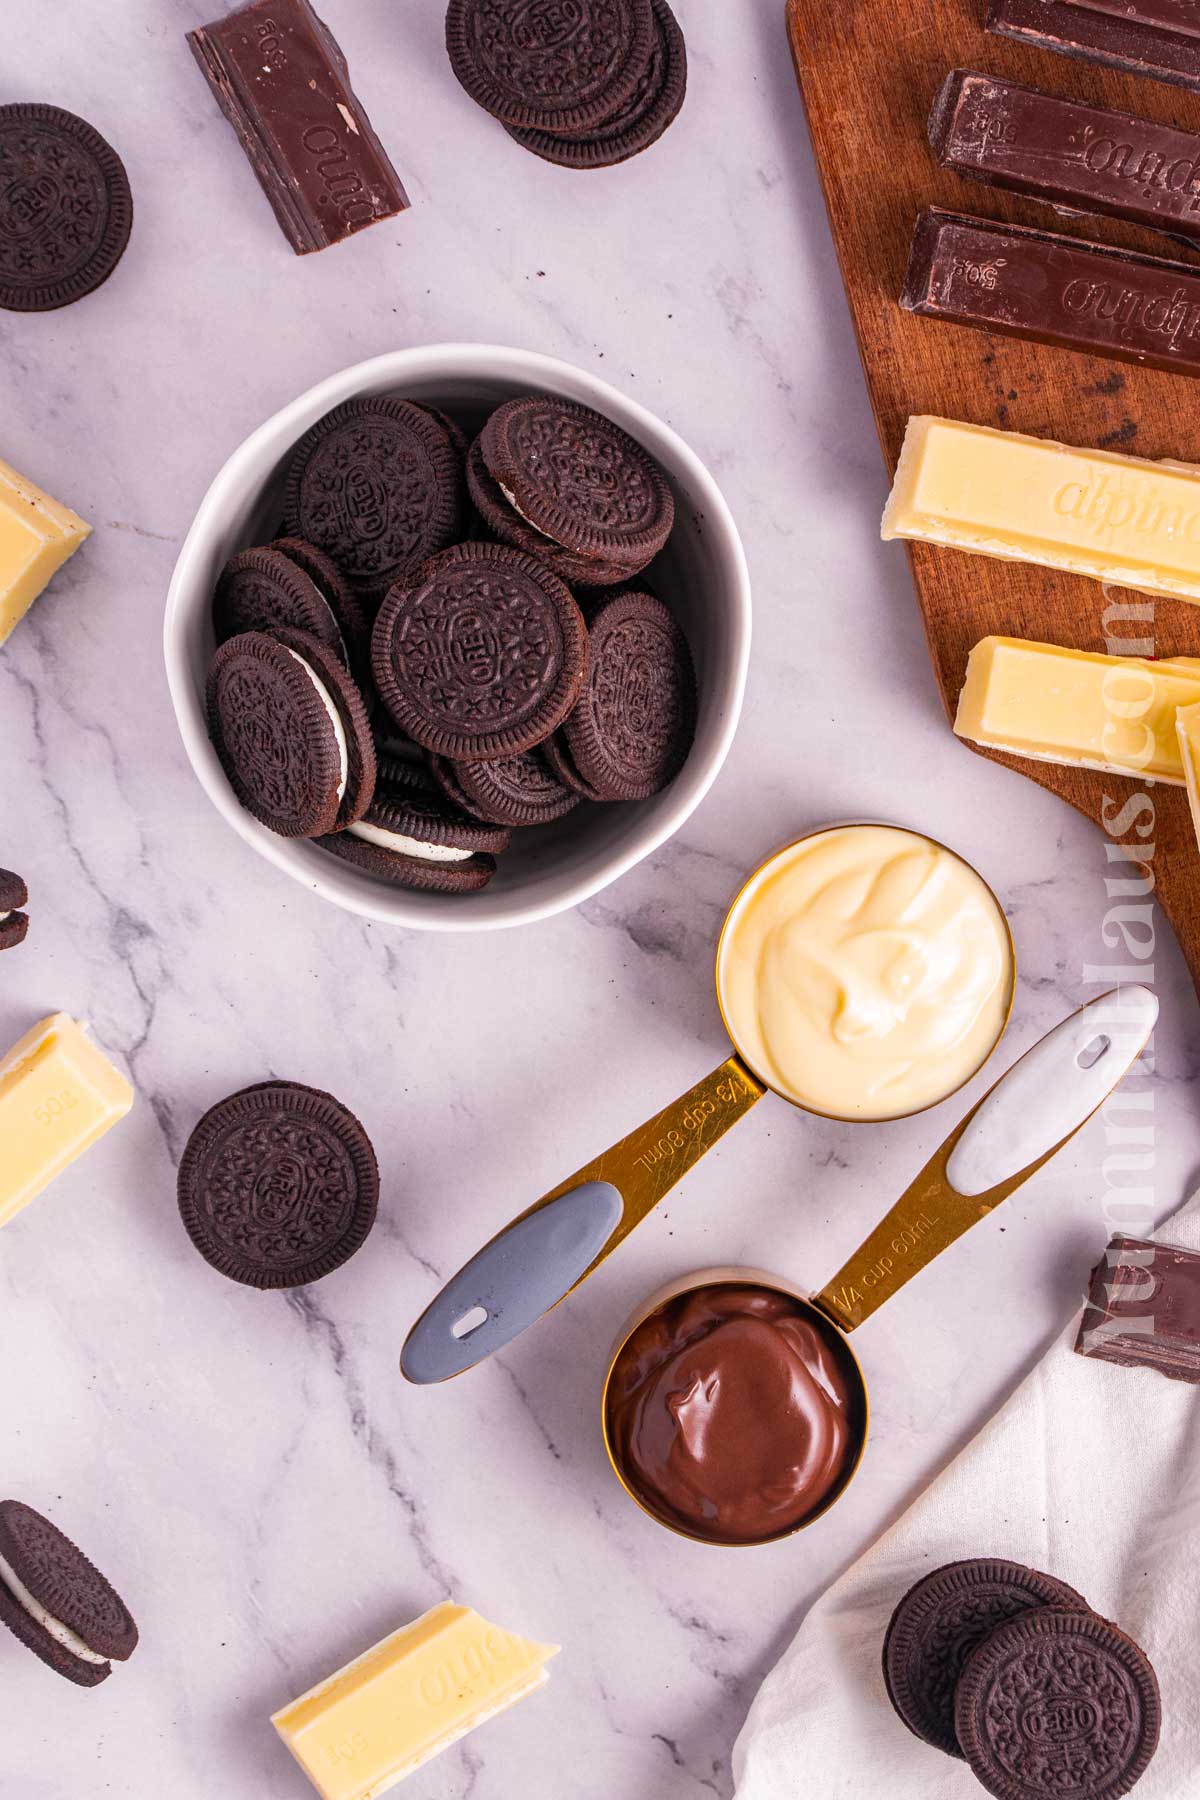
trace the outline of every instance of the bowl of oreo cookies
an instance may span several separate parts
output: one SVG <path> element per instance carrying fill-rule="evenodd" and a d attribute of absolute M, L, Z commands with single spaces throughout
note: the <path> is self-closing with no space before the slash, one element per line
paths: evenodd
<path fill-rule="evenodd" d="M 194 772 L 220 812 L 255 850 L 309 888 L 361 915 L 424 929 L 489 929 L 547 917 L 595 894 L 669 839 L 699 803 L 727 756 L 741 705 L 750 641 L 749 577 L 736 527 L 711 474 L 670 428 L 603 382 L 562 362 L 519 350 L 456 344 L 388 354 L 332 377 L 272 417 L 231 456 L 203 500 L 174 571 L 165 620 L 165 655 L 175 713 Z"/>

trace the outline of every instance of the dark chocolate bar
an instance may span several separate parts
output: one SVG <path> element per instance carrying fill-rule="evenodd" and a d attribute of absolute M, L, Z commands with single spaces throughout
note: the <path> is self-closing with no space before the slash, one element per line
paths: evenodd
<path fill-rule="evenodd" d="M 1073 209 L 1105 213 L 1181 234 L 1200 236 L 1200 136 L 1129 115 L 1087 105 L 981 73 L 956 69 L 946 78 L 934 102 L 929 121 L 929 140 L 940 165 L 963 175 Z"/>
<path fill-rule="evenodd" d="M 1088 1299 L 1074 1349 L 1080 1355 L 1125 1366 L 1154 1368 L 1171 1378 L 1200 1385 L 1200 1254 L 1170 1245 L 1120 1235 L 1113 1238 L 1091 1277 Z"/>
<path fill-rule="evenodd" d="M 927 208 L 917 219 L 900 305 L 922 316 L 1071 349 L 1200 376 L 1200 268 L 1027 228 Z"/>
<path fill-rule="evenodd" d="M 338 45 L 306 0 L 255 0 L 226 18 L 188 33 L 188 41 L 224 113 L 233 127 L 286 236 L 298 254 L 320 250 L 384 218 L 399 214 L 409 203 L 402 184 L 351 87 L 347 65 Z"/>
<path fill-rule="evenodd" d="M 1180 21 L 1195 14 L 1194 0 L 1136 0 L 1129 6 L 1117 0 L 991 0 L 986 29 L 1031 45 L 1194 89 L 1200 90 L 1200 41 L 1195 24 L 1185 25 Z"/>
<path fill-rule="evenodd" d="M 1103 12 L 1130 21 L 1175 32 L 1187 36 L 1200 36 L 1200 18 L 1195 0 L 1066 0 L 1067 4 L 1079 6 L 1085 10 Z"/>

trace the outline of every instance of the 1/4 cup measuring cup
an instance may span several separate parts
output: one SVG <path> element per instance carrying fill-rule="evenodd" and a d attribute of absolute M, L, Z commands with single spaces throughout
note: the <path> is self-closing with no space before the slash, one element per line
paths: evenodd
<path fill-rule="evenodd" d="M 994 929 L 1006 949 L 999 996 L 991 996 L 992 1020 L 970 1065 L 922 1103 L 932 1105 L 965 1081 L 987 1057 L 1003 1030 L 1011 1004 L 1016 961 L 999 902 L 969 866 L 919 833 L 856 824 L 814 833 L 777 853 L 748 879 L 728 913 L 716 957 L 718 1000 L 736 1051 L 707 1078 L 610 1149 L 562 1182 L 506 1227 L 450 1280 L 411 1329 L 400 1363 L 406 1378 L 420 1384 L 443 1381 L 478 1364 L 532 1325 L 592 1272 L 719 1139 L 771 1088 L 800 1107 L 805 1106 L 731 1016 L 725 951 L 745 908 L 803 846 L 850 834 L 855 851 L 866 843 L 854 833 L 888 831 L 897 839 L 897 852 L 931 853 L 931 876 L 958 881 L 965 870 L 994 910 Z M 1134 1062 L 1151 1024 L 1128 1050 L 1137 1029 L 1112 1038 L 1101 1030 L 1112 1003 L 1082 1024 L 1086 1042 L 1077 1042 L 1077 1021 L 1066 1021 L 1033 1049 L 963 1121 L 882 1225 L 842 1273 L 834 1317 L 845 1330 L 859 1324 L 894 1286 L 928 1261 L 1009 1194 L 1080 1127 Z M 1132 1009 L 1141 1023 L 1154 997 L 1139 989 L 1145 1000 Z M 1085 1044 L 1099 1047 L 1081 1064 Z M 875 1109 L 864 1116 L 880 1119 L 890 1115 Z M 868 955 L 880 948 L 869 933 Z M 893 1116 L 921 1108 L 901 1105 Z"/>

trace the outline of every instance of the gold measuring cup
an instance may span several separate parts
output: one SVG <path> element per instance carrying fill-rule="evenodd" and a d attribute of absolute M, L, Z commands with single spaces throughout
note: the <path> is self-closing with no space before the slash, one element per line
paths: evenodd
<path fill-rule="evenodd" d="M 870 1416 L 869 1398 L 861 1365 L 844 1332 L 822 1311 L 820 1301 L 783 1276 L 756 1268 L 730 1265 L 702 1269 L 663 1284 L 645 1298 L 623 1326 L 609 1361 L 601 1397 L 601 1430 L 610 1467 L 625 1492 L 646 1515 L 669 1531 L 696 1542 L 723 1548 L 757 1547 L 788 1537 L 816 1522 L 841 1498 L 859 1470 L 866 1450 Z M 808 1509 L 786 1524 L 754 1536 L 732 1536 L 692 1529 L 679 1517 L 668 1516 L 643 1487 L 634 1468 L 626 1466 L 620 1447 L 620 1429 L 614 1414 L 613 1395 L 619 1387 L 627 1348 L 646 1322 L 678 1300 L 728 1287 L 757 1290 L 783 1298 L 798 1316 L 814 1327 L 833 1358 L 846 1400 L 845 1415 L 848 1447 L 835 1477 Z M 763 1419 L 764 1435 L 772 1429 L 769 1415 Z"/>
<path fill-rule="evenodd" d="M 768 1091 L 769 1084 L 735 1043 L 735 1053 L 703 1080 L 624 1139 L 567 1178 L 509 1224 L 449 1281 L 411 1329 L 401 1354 L 404 1377 L 419 1385 L 439 1382 L 466 1371 L 511 1342 L 589 1276 L 720 1138 Z M 1004 1158 L 1003 1174 L 968 1188 L 949 1186 L 943 1170 L 962 1138 L 972 1147 L 993 1141 L 995 1110 L 987 1111 L 997 1089 L 974 1109 L 839 1278 L 842 1290 L 831 1314 L 846 1331 L 862 1321 L 886 1295 L 885 1282 L 904 1266 L 904 1280 L 1004 1198 L 1080 1127 L 1135 1060 L 1145 1036 L 1110 1081 L 1103 1079 L 1121 1060 L 1107 1042 L 1086 1084 L 1065 1080 L 1072 1104 L 1059 1111 L 1060 1129 L 1044 1124 L 1033 1149 L 1027 1120 L 1003 1114 L 1020 1154 Z M 789 844 L 752 874 L 730 908 L 725 927 L 754 883 L 797 846 Z M 1078 1046 L 1067 1055 L 1061 1044 L 1047 1059 L 1046 1080 L 1056 1080 L 1077 1055 Z M 1010 1010 L 1016 960 L 1004 925 L 1009 951 L 1008 989 L 997 1042 Z M 1094 1020 L 1087 1032 L 1095 1040 L 1099 1026 Z M 906 1244 L 898 1253 L 892 1246 L 893 1237 Z M 1013 1081 L 1026 1058 L 1004 1080 Z M 958 1161 L 971 1167 L 966 1151 Z"/>

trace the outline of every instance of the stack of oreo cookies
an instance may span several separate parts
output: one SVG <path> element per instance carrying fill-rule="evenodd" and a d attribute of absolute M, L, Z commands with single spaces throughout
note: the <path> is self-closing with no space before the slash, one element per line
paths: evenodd
<path fill-rule="evenodd" d="M 619 163 L 650 147 L 666 130 L 681 109 L 686 92 L 687 62 L 683 33 L 666 0 L 573 0 L 573 4 L 530 4 L 530 0 L 450 0 L 446 21 L 446 44 L 454 71 L 469 96 L 504 125 L 513 139 L 544 159 L 569 168 L 592 169 Z"/>
<path fill-rule="evenodd" d="M 487 885 L 514 829 L 553 823 L 582 803 L 647 800 L 674 778 L 691 748 L 696 716 L 695 682 L 688 644 L 668 607 L 645 584 L 644 571 L 666 545 L 674 524 L 674 496 L 659 466 L 627 433 L 591 409 L 547 395 L 516 398 L 494 412 L 473 444 L 445 413 L 386 395 L 348 401 L 321 420 L 299 441 L 288 472 L 281 536 L 230 557 L 214 589 L 213 626 L 217 647 L 208 678 L 209 733 L 234 791 L 251 815 L 282 836 L 312 838 L 331 853 L 393 885 L 466 894 Z"/>
<path fill-rule="evenodd" d="M 891 1619 L 883 1647 L 883 1678 L 896 1713 L 912 1733 L 933 1747 L 966 1761 L 984 1788 L 1001 1800 L 1051 1800 L 1068 1794 L 1116 1800 L 1141 1780 L 1158 1745 L 1162 1705 L 1154 1669 L 1142 1649 L 1114 1624 L 1093 1612 L 1081 1595 L 1057 1578 L 1003 1559 L 974 1559 L 952 1563 L 927 1575 L 902 1598 Z"/>

